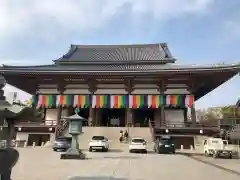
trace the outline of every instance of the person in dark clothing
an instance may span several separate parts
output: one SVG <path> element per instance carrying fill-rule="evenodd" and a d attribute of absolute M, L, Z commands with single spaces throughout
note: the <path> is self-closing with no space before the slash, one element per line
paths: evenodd
<path fill-rule="evenodd" d="M 127 129 L 124 134 L 124 137 L 126 141 L 128 140 L 129 136 Z"/>
<path fill-rule="evenodd" d="M 0 179 L 3 180 L 11 180 L 11 171 L 13 167 L 14 167 L 17 162 L 19 157 L 19 152 L 15 149 L 11 148 L 7 148 L 5 149 L 0 149 Z"/>
<path fill-rule="evenodd" d="M 121 144 L 123 140 L 123 131 L 121 129 L 120 133 L 120 137 L 119 140 Z"/>

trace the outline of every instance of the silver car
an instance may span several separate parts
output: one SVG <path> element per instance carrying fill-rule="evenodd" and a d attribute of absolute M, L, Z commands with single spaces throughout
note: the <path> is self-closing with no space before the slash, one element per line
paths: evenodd
<path fill-rule="evenodd" d="M 62 137 L 57 138 L 53 145 L 52 149 L 54 150 L 52 151 L 67 151 L 71 146 L 72 138 L 70 137 L 66 137 L 62 136 Z"/>

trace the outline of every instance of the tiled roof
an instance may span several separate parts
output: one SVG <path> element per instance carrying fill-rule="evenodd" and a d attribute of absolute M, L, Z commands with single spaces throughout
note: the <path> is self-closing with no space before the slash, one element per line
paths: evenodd
<path fill-rule="evenodd" d="M 21 73 L 28 72 L 34 73 L 37 72 L 44 72 L 42 73 L 49 72 L 64 73 L 89 72 L 87 73 L 96 72 L 117 72 L 121 73 L 130 72 L 140 72 L 144 73 L 153 72 L 177 72 L 200 71 L 205 71 L 214 70 L 219 71 L 226 70 L 230 70 L 237 73 L 240 69 L 240 64 L 232 65 L 217 65 L 219 66 L 213 65 L 206 66 L 186 65 L 164 64 L 153 63 L 149 64 L 133 63 L 135 64 L 117 64 L 111 63 L 113 64 L 88 64 L 64 65 L 56 64 L 52 65 L 32 66 L 6 66 L 0 67 L 0 72 L 23 72 Z"/>
<path fill-rule="evenodd" d="M 71 45 L 71 47 L 69 51 L 62 57 L 54 61 L 57 63 L 60 62 L 71 62 L 69 61 L 78 62 L 110 62 L 115 61 L 113 62 L 119 61 L 117 62 L 136 61 L 157 61 L 162 60 L 171 62 L 175 62 L 167 46 L 167 44 L 163 43 L 161 44 L 152 44 L 130 45 Z"/>
<path fill-rule="evenodd" d="M 239 99 L 236 104 L 236 105 L 240 107 L 240 99 Z"/>

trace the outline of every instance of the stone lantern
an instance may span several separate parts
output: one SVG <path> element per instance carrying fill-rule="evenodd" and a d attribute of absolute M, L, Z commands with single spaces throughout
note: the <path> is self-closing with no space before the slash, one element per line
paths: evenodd
<path fill-rule="evenodd" d="M 72 138 L 71 146 L 67 151 L 66 153 L 61 154 L 61 159 L 85 159 L 86 157 L 80 149 L 79 146 L 79 135 L 83 133 L 82 130 L 82 123 L 84 119 L 84 118 L 80 116 L 77 114 L 67 117 L 63 118 L 69 121 L 69 134 L 71 134 Z"/>

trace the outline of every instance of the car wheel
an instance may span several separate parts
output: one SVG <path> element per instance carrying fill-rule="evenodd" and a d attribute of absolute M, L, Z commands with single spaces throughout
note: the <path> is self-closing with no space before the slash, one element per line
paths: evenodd
<path fill-rule="evenodd" d="M 103 147 L 105 148 L 102 148 L 102 152 L 107 152 L 107 148 Z"/>
<path fill-rule="evenodd" d="M 175 151 L 173 151 L 172 154 L 175 154 Z"/>
<path fill-rule="evenodd" d="M 134 151 L 130 150 L 129 149 L 129 153 L 132 153 Z"/>
<path fill-rule="evenodd" d="M 56 148 L 52 148 L 54 149 L 52 150 L 56 152 L 58 150 Z"/>
<path fill-rule="evenodd" d="M 92 147 L 89 147 L 89 152 L 92 152 Z"/>
<path fill-rule="evenodd" d="M 146 154 L 147 154 L 147 150 L 144 150 L 143 153 Z"/>

